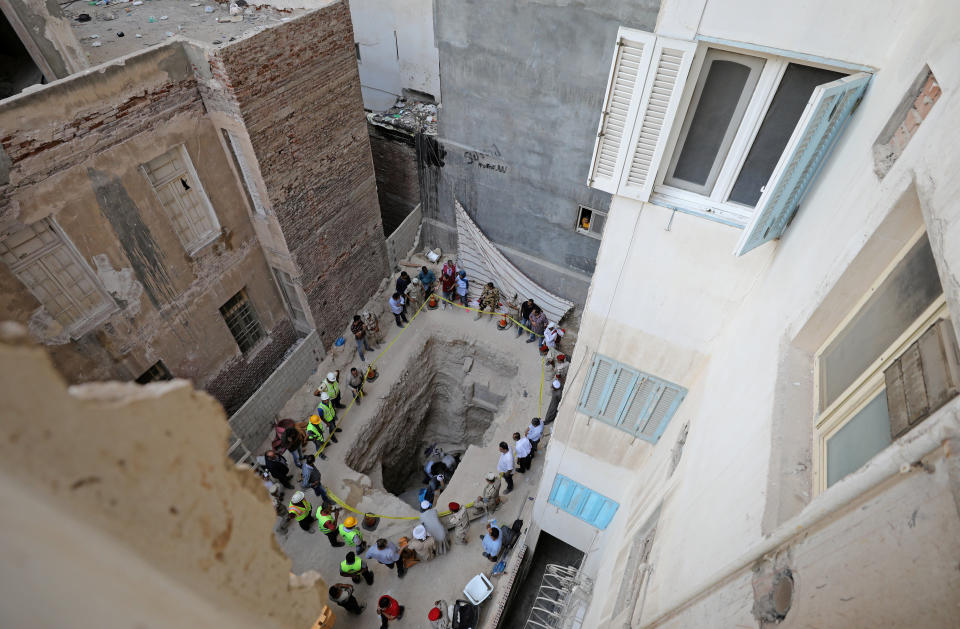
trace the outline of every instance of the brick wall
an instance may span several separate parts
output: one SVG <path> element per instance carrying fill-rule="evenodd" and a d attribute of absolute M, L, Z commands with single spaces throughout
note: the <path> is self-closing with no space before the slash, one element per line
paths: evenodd
<path fill-rule="evenodd" d="M 272 422 L 286 403 L 299 389 L 316 370 L 317 365 L 323 354 L 323 350 L 318 335 L 314 331 L 294 347 L 259 388 L 230 418 L 229 422 L 237 438 L 241 440 L 246 448 L 258 455 L 257 450 L 267 436 Z"/>
<path fill-rule="evenodd" d="M 879 136 L 873 148 L 875 164 L 875 171 L 879 178 L 883 178 L 906 148 L 935 103 L 939 100 L 942 92 L 938 82 L 929 67 L 925 66 L 912 85 Z"/>
<path fill-rule="evenodd" d="M 301 271 L 304 289 L 323 344 L 330 345 L 375 290 L 387 272 L 385 247 L 366 120 L 364 115 L 348 4 L 341 1 L 228 46 L 219 52 L 225 84 L 230 85 L 249 134 L 273 208 L 295 262 Z"/>
<path fill-rule="evenodd" d="M 420 202 L 420 190 L 418 178 L 418 167 L 414 136 L 368 123 L 371 149 L 376 176 L 378 195 L 384 232 L 388 237 L 396 230 L 404 219 Z"/>

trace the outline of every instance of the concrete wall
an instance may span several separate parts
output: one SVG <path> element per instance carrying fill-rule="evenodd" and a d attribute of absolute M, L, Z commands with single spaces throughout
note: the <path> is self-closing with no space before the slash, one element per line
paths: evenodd
<path fill-rule="evenodd" d="M 2 515 L 4 560 L 0 575 L 5 602 L 0 608 L 0 624 L 13 629 L 88 626 L 109 628 L 159 626 L 309 627 L 320 614 L 327 596 L 325 584 L 318 580 L 311 589 L 290 588 L 290 563 L 273 542 L 274 512 L 263 486 L 251 472 L 234 470 L 222 453 L 229 433 L 223 411 L 212 398 L 196 391 L 184 380 L 145 386 L 117 383 L 99 383 L 67 388 L 43 351 L 26 343 L 27 331 L 5 322 L 0 333 L 0 367 L 5 375 L 2 382 L 0 494 L 9 506 Z"/>
<path fill-rule="evenodd" d="M 438 52 L 434 32 L 434 13 L 433 0 L 409 0 L 399 3 L 388 0 L 353 0 L 350 5 L 355 41 L 359 48 L 358 62 L 364 108 L 376 111 L 388 109 L 405 90 L 411 90 L 432 96 L 436 101 L 440 100 L 440 82 Z"/>
<path fill-rule="evenodd" d="M 911 8 L 863 2 L 839 12 L 829 3 L 704 1 L 665 3 L 657 31 L 691 40 L 696 34 L 876 67 L 871 87 L 783 237 L 738 259 L 731 254 L 741 233 L 737 228 L 617 196 L 613 201 L 538 498 L 538 524 L 587 552 L 586 566 L 598 578 L 585 627 L 631 621 L 612 615 L 633 536 L 656 509 L 661 509 L 650 567 L 633 622 L 635 626 L 762 626 L 753 610 L 755 595 L 770 583 L 761 559 L 775 558 L 793 570 L 797 588 L 786 626 L 909 624 L 948 628 L 958 599 L 955 553 L 960 477 L 951 458 L 960 425 L 957 400 L 842 481 L 817 495 L 811 470 L 815 443 L 812 355 L 917 229 L 927 228 L 955 328 L 960 305 L 957 276 L 960 209 L 956 179 L 960 75 L 953 24 L 960 15 L 953 2 L 929 0 Z M 652 445 L 575 411 L 595 351 L 686 387 L 688 394 L 658 444 Z M 882 181 L 874 174 L 873 145 L 926 63 L 935 74 L 944 92 Z M 593 534 L 581 525 L 556 523 L 546 500 L 555 473 L 562 473 L 621 503 L 608 530 Z M 900 464 L 920 460 L 935 462 L 931 474 L 899 475 Z M 686 423 L 690 428 L 678 467 L 673 471 L 674 449 Z M 596 71 L 606 73 L 608 56 L 596 59 Z M 885 39 L 891 24 L 897 24 L 897 40 Z M 942 553 L 926 553 L 950 538 Z"/>
<path fill-rule="evenodd" d="M 264 437 L 269 431 L 270 425 L 282 408 L 316 370 L 319 361 L 324 354 L 317 332 L 312 332 L 289 349 L 286 356 L 261 386 L 230 418 L 229 423 L 235 436 L 240 439 L 248 450 L 255 451 L 262 445 Z"/>
<path fill-rule="evenodd" d="M 217 70 L 225 74 L 239 113 L 245 123 L 270 202 L 302 282 L 302 287 L 324 346 L 329 346 L 378 286 L 386 271 L 385 247 L 366 120 L 363 113 L 348 3 L 340 1 L 238 42 L 220 51 Z"/>
<path fill-rule="evenodd" d="M 231 412 L 266 379 L 296 336 L 249 218 L 247 201 L 216 127 L 208 120 L 186 47 L 177 43 L 148 51 L 53 84 L 41 90 L 6 100 L 0 106 L 3 151 L 11 163 L 6 185 L 0 186 L 0 215 L 5 223 L 28 224 L 49 216 L 57 221 L 118 306 L 116 312 L 80 338 L 72 341 L 19 280 L 6 267 L 0 268 L 0 309 L 6 317 L 29 325 L 33 335 L 48 347 L 60 371 L 72 382 L 106 379 L 133 380 L 160 359 L 176 377 L 189 378 L 212 393 Z M 183 143 L 222 228 L 219 238 L 192 256 L 186 253 L 140 165 Z M 244 288 L 268 336 L 254 349 L 242 355 L 218 308 Z"/>
<path fill-rule="evenodd" d="M 388 261 L 391 271 L 396 271 L 400 268 L 399 264 L 410 252 L 417 243 L 421 228 L 422 212 L 418 205 L 387 240 L 387 247 Z"/>
<path fill-rule="evenodd" d="M 389 237 L 413 209 L 420 204 L 420 193 L 416 145 L 413 135 L 397 130 L 368 123 L 370 141 L 376 174 L 378 196 L 385 235 Z"/>
<path fill-rule="evenodd" d="M 615 34 L 620 23 L 651 31 L 658 11 L 659 1 L 629 2 L 606 0 L 599 2 L 520 2 L 492 3 L 473 1 L 437 4 L 437 35 L 443 84 L 443 108 L 439 117 L 443 165 L 422 184 L 425 216 L 424 242 L 450 251 L 457 248 L 453 199 L 457 197 L 487 236 L 525 273 L 551 291 L 583 304 L 597 255 L 598 241 L 575 231 L 579 204 L 605 210 L 610 196 L 586 187 L 591 148 L 595 137 Z"/>
<path fill-rule="evenodd" d="M 69 20 L 63 16 L 60 4 L 52 0 L 0 0 L 0 8 L 48 82 L 65 77 L 88 66 L 86 57 L 70 26 Z"/>

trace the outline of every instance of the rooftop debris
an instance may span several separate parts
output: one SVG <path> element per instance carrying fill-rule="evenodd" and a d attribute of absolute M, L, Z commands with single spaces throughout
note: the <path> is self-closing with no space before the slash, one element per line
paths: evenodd
<path fill-rule="evenodd" d="M 367 114 L 368 121 L 374 124 L 396 128 L 411 133 L 421 132 L 430 135 L 437 135 L 438 108 L 436 104 L 413 101 L 400 97 L 392 108 L 382 112 L 372 112 Z"/>

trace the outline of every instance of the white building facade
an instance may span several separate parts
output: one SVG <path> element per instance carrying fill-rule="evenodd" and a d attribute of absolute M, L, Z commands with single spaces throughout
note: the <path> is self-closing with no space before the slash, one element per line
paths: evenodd
<path fill-rule="evenodd" d="M 960 397 L 956 334 L 960 304 L 960 183 L 957 177 L 960 133 L 960 4 L 946 0 L 926 0 L 908 5 L 890 1 L 664 0 L 655 33 L 619 30 L 589 183 L 614 195 L 536 504 L 535 525 L 586 553 L 582 571 L 595 582 L 583 627 L 764 627 L 957 626 L 960 600 Z"/>

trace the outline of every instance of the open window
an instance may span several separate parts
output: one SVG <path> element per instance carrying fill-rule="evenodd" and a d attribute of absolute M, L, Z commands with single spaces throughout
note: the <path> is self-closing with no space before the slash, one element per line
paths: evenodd
<path fill-rule="evenodd" d="M 577 232 L 599 239 L 601 239 L 607 216 L 607 212 L 598 210 L 581 205 L 578 208 L 578 215 L 576 227 Z"/>
<path fill-rule="evenodd" d="M 700 45 L 622 28 L 619 33 L 588 184 L 601 190 L 642 201 L 649 201 L 746 229 L 735 253 L 740 255 L 782 234 L 861 98 L 872 75 L 861 72 L 850 74 L 844 63 L 833 66 L 716 45 Z"/>
<path fill-rule="evenodd" d="M 955 396 L 960 388 L 960 363 L 957 345 L 929 240 L 925 232 L 920 230 L 877 278 L 865 295 L 817 352 L 814 364 L 818 412 L 815 419 L 815 466 L 818 490 L 823 490 L 856 470 Z"/>

